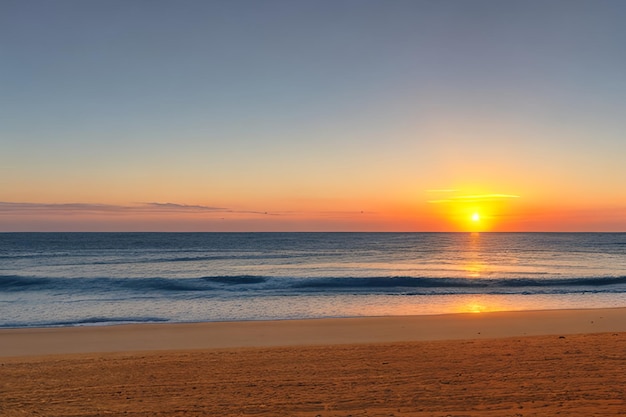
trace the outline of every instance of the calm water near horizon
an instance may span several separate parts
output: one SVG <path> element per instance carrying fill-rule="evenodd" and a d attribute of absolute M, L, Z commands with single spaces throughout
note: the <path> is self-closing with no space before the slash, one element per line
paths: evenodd
<path fill-rule="evenodd" d="M 626 233 L 165 233 L 1 233 L 0 238 L 0 327 L 96 325 L 144 322 L 182 322 L 402 315 L 485 311 L 572 308 L 626 307 Z"/>

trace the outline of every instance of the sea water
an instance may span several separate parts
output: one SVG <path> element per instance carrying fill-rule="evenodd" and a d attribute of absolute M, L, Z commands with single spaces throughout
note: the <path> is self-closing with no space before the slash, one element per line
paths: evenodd
<path fill-rule="evenodd" d="M 517 310 L 614 307 L 626 307 L 626 233 L 5 233 L 0 235 L 0 327 L 64 326 L 146 322 L 184 322 L 374 316 Z"/>

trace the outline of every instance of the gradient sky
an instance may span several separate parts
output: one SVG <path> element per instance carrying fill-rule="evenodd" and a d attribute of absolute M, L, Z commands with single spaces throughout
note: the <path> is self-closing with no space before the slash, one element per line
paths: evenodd
<path fill-rule="evenodd" d="M 626 231 L 626 1 L 591 0 L 323 1 L 1 0 L 0 11 L 0 231 L 144 231 L 445 231 L 468 230 L 527 231 Z M 478 223 L 469 220 L 474 213 L 481 214 Z"/>

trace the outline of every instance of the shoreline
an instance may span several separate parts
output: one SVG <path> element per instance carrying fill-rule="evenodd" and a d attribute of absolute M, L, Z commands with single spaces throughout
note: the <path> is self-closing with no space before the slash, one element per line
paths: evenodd
<path fill-rule="evenodd" d="M 106 326 L 89 326 L 38 328 L 22 328 L 0 329 L 0 357 L 20 357 L 73 354 L 153 351 L 246 348 L 385 343 L 457 340 L 490 339 L 525 336 L 536 336 L 626 332 L 626 307 L 620 308 L 563 310 L 517 311 L 429 315 L 290 320 L 184 323 L 123 324 Z"/>

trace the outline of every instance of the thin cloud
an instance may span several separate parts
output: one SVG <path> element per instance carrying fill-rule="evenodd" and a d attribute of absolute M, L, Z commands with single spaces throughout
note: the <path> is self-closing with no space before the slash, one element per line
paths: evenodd
<path fill-rule="evenodd" d="M 228 212 L 232 210 L 226 208 L 195 205 L 186 205 L 171 203 L 143 203 L 135 205 L 114 205 L 102 204 L 80 203 L 28 203 L 0 202 L 0 213 L 24 214 L 31 213 L 40 213 L 44 212 L 51 213 L 134 213 L 157 212 Z"/>
<path fill-rule="evenodd" d="M 452 199 L 461 199 L 482 200 L 505 199 L 508 198 L 519 198 L 521 197 L 517 195 L 503 194 L 484 194 L 482 195 L 478 195 L 460 196 L 452 197 Z"/>
<path fill-rule="evenodd" d="M 231 210 L 227 208 L 219 207 L 208 206 L 198 205 L 191 205 L 171 203 L 164 203 L 153 202 L 149 203 L 144 203 L 138 208 L 148 209 L 152 209 L 156 211 L 178 212 L 182 211 L 187 212 L 230 212 Z"/>
<path fill-rule="evenodd" d="M 172 203 L 164 203 L 152 202 L 150 203 L 143 203 L 143 207 L 152 211 L 159 212 L 182 212 L 201 213 L 205 212 L 220 213 L 253 214 L 266 215 L 277 215 L 279 214 L 260 211 L 238 210 L 221 207 L 198 205 L 191 205 Z"/>
<path fill-rule="evenodd" d="M 517 195 L 507 194 L 481 194 L 479 195 L 468 195 L 454 196 L 444 199 L 431 200 L 427 202 L 430 203 L 437 204 L 442 203 L 469 202 L 499 201 L 509 199 L 516 199 L 521 197 Z"/>
<path fill-rule="evenodd" d="M 454 201 L 455 200 L 447 199 L 442 199 L 438 200 L 431 200 L 427 201 L 428 203 L 435 204 L 446 203 L 450 203 Z"/>
<path fill-rule="evenodd" d="M 428 189 L 430 190 L 426 190 L 426 192 L 433 193 L 449 193 L 456 192 L 459 190 L 455 189 Z"/>
<path fill-rule="evenodd" d="M 256 214 L 257 215 L 270 215 L 277 216 L 278 214 L 263 211 L 239 210 L 222 207 L 199 205 L 191 205 L 165 202 L 167 203 L 152 202 L 146 203 L 138 203 L 134 205 L 114 205 L 82 203 L 30 203 L 0 202 L 0 215 L 5 214 L 18 214 L 22 215 L 33 214 L 119 214 L 163 213 L 195 213 L 199 214 L 206 213 Z"/>
<path fill-rule="evenodd" d="M 28 213 L 51 212 L 121 212 L 133 209 L 129 206 L 82 203 L 24 203 L 0 202 L 0 213 Z"/>

